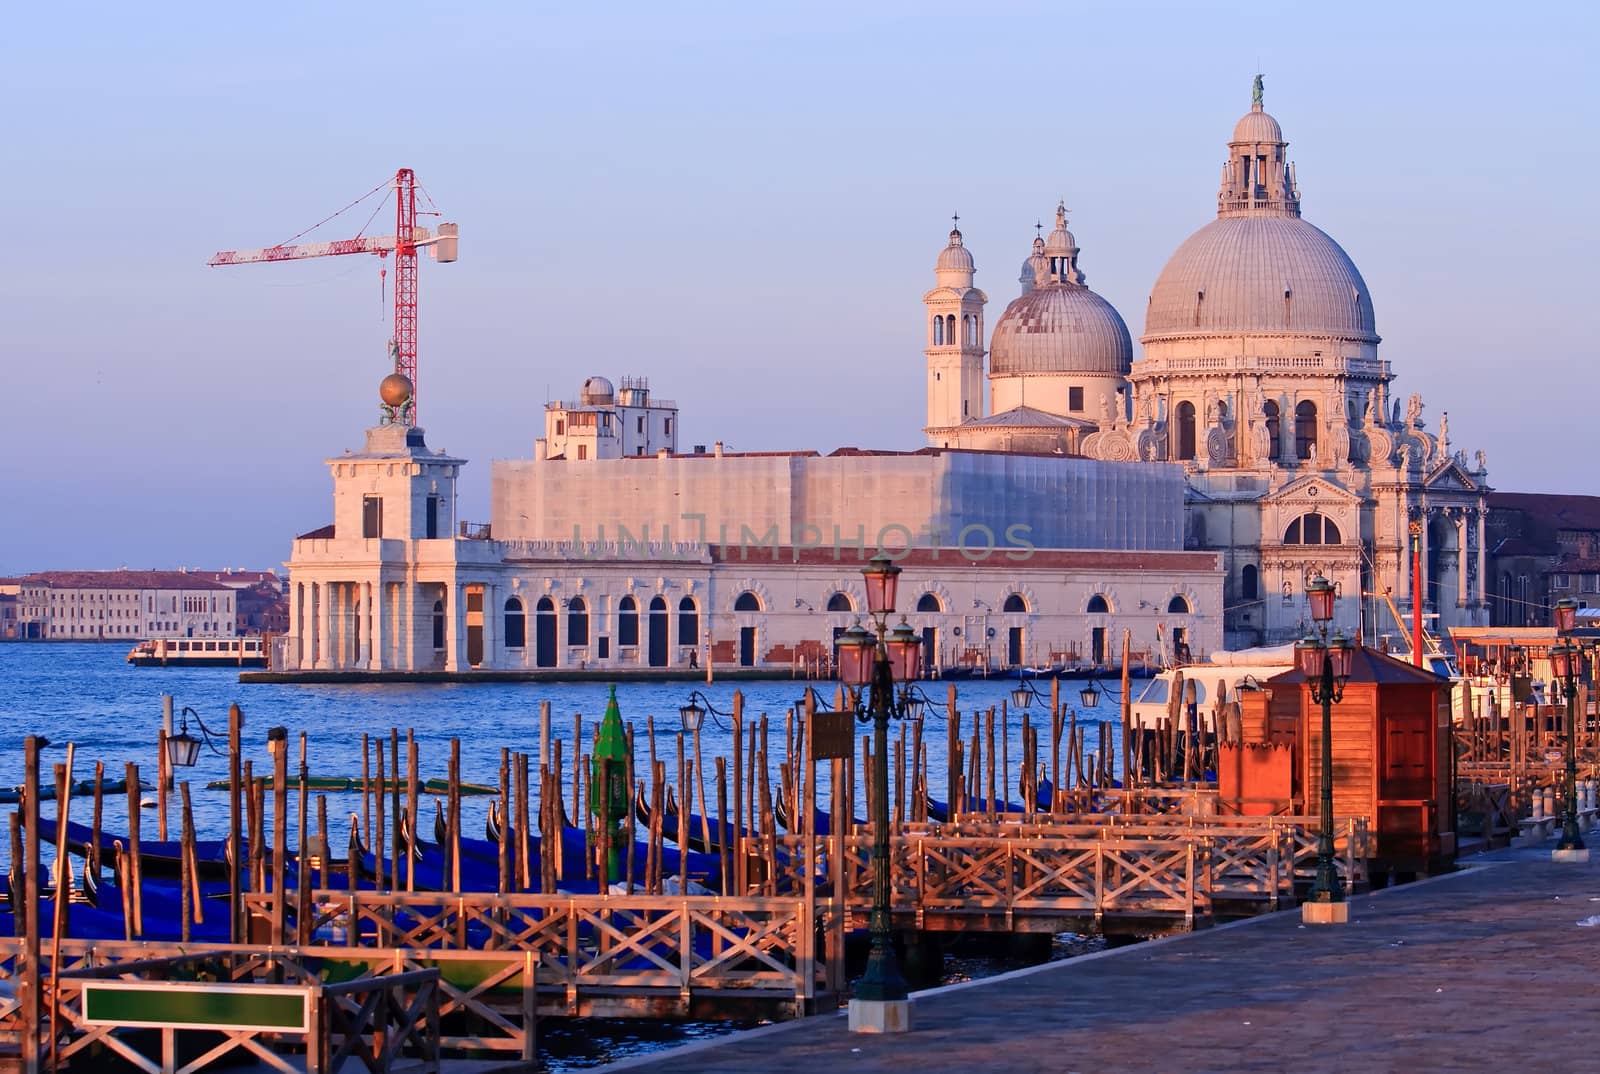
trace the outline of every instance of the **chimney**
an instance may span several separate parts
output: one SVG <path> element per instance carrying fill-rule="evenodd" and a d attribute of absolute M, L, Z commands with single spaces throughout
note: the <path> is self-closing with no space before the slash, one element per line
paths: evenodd
<path fill-rule="evenodd" d="M 723 457 L 724 451 L 724 444 L 721 440 L 714 442 L 714 453 L 715 457 L 719 458 Z"/>

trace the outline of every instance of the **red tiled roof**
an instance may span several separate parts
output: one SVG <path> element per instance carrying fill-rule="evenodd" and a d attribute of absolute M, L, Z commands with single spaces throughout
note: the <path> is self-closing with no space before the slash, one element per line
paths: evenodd
<path fill-rule="evenodd" d="M 964 567 L 1013 570 L 1066 569 L 1157 571 L 1206 571 L 1218 568 L 1218 553 L 1208 552 L 1152 551 L 1120 551 L 1085 549 L 1050 550 L 997 547 L 991 551 L 981 547 L 961 548 L 913 548 L 900 553 L 895 562 L 904 569 L 930 569 Z M 777 563 L 857 569 L 865 565 L 875 551 L 851 546 L 802 548 L 753 544 L 749 545 L 711 545 L 710 550 L 713 563 Z"/>
<path fill-rule="evenodd" d="M 208 578 L 203 574 L 169 570 L 102 570 L 98 571 L 51 571 L 37 572 L 22 579 L 24 583 L 44 584 L 56 589 L 107 589 L 220 590 L 226 591 L 230 588 Z"/>
<path fill-rule="evenodd" d="M 1488 507 L 1496 509 L 1520 511 L 1534 519 L 1557 529 L 1600 530 L 1600 496 L 1526 493 L 1492 492 L 1487 498 Z"/>

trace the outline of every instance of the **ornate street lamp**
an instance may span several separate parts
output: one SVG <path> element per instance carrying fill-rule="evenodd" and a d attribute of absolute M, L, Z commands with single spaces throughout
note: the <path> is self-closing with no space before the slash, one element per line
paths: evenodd
<path fill-rule="evenodd" d="M 1561 640 L 1548 652 L 1558 689 L 1564 689 L 1566 706 L 1565 798 L 1561 836 L 1551 857 L 1555 862 L 1587 862 L 1588 852 L 1579 834 L 1576 775 L 1575 738 L 1577 683 L 1582 661 L 1582 648 L 1569 640 L 1576 627 L 1577 602 L 1569 597 L 1557 602 L 1554 611 L 1555 627 Z"/>
<path fill-rule="evenodd" d="M 1348 909 L 1334 866 L 1333 779 L 1331 707 L 1340 701 L 1352 670 L 1354 647 L 1341 633 L 1329 640 L 1328 630 L 1333 617 L 1336 589 L 1326 578 L 1318 574 L 1307 586 L 1306 593 L 1317 632 L 1296 644 L 1297 665 L 1308 681 L 1313 702 L 1321 706 L 1320 824 L 1316 879 L 1307 902 L 1302 908 L 1303 920 L 1309 924 L 1345 923 L 1348 919 Z"/>
<path fill-rule="evenodd" d="M 189 715 L 194 715 L 208 746 L 218 755 L 223 756 L 210 741 L 212 736 L 201 720 L 197 712 L 191 706 L 184 706 L 181 711 L 182 722 L 178 734 L 167 736 L 165 740 L 169 763 L 175 767 L 194 767 L 197 763 L 202 741 L 188 732 L 187 719 Z"/>
<path fill-rule="evenodd" d="M 1033 701 L 1037 699 L 1043 702 L 1045 697 L 1030 680 L 1024 677 L 1019 679 L 1018 685 L 1010 691 L 1010 700 L 1013 707 L 1020 709 L 1030 707 Z"/>
<path fill-rule="evenodd" d="M 694 690 L 685 704 L 679 707 L 680 719 L 683 732 L 692 734 L 699 730 L 708 714 L 719 727 L 723 727 L 722 718 L 731 718 L 731 714 L 716 708 L 710 700 L 700 691 Z"/>
<path fill-rule="evenodd" d="M 1097 682 L 1091 678 L 1079 691 L 1080 701 L 1085 709 L 1093 709 L 1097 707 L 1100 701 L 1102 692 Z"/>
<path fill-rule="evenodd" d="M 890 846 L 888 800 L 888 720 L 920 716 L 920 703 L 913 709 L 909 690 L 902 697 L 896 697 L 895 682 L 912 683 L 919 670 L 922 643 L 913 628 L 903 621 L 891 631 L 886 618 L 894 612 L 899 567 L 881 552 L 863 569 L 868 609 L 873 619 L 876 638 L 856 623 L 837 640 L 840 679 L 858 692 L 857 719 L 873 725 L 872 815 L 874 837 L 872 852 L 873 900 L 871 919 L 871 949 L 865 973 L 857 983 L 849 1007 L 849 1029 L 854 1032 L 904 1032 L 910 1029 L 908 987 L 898 967 L 892 944 L 890 910 Z"/>

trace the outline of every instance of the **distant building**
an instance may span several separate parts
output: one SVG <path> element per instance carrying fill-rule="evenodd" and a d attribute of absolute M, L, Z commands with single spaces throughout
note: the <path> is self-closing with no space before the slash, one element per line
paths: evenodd
<path fill-rule="evenodd" d="M 618 391 L 606 377 L 594 376 L 584 382 L 577 402 L 559 401 L 546 404 L 545 435 L 538 443 L 537 455 L 579 461 L 653 455 L 660 451 L 677 451 L 677 406 L 673 401 L 652 399 L 647 378 L 622 377 Z"/>
<path fill-rule="evenodd" d="M 154 637 L 189 637 L 220 638 L 237 636 L 235 589 L 201 575 L 175 571 L 111 570 L 107 571 L 45 571 L 19 578 L 19 636 L 30 641 L 112 640 L 131 641 Z"/>
<path fill-rule="evenodd" d="M 20 603 L 18 594 L 0 591 L 0 640 L 18 640 L 21 634 L 20 619 Z"/>
<path fill-rule="evenodd" d="M 1488 497 L 1492 626 L 1541 626 L 1550 624 L 1550 607 L 1561 598 L 1573 598 L 1582 606 L 1600 605 L 1600 496 L 1494 492 Z"/>

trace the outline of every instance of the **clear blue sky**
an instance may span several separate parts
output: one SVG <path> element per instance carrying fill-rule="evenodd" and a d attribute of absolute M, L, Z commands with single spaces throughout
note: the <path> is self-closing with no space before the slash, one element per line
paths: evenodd
<path fill-rule="evenodd" d="M 293 536 L 329 520 L 327 456 L 356 445 L 374 417 L 390 322 L 372 257 L 209 270 L 212 251 L 280 242 L 408 165 L 462 232 L 460 263 L 421 267 L 421 404 L 430 444 L 470 458 L 460 514 L 487 520 L 490 459 L 530 455 L 546 398 L 572 395 L 586 374 L 641 375 L 683 407 L 683 444 L 723 440 L 733 449 L 918 446 L 924 413 L 921 297 L 956 209 L 996 317 L 1009 299 L 1035 223 L 1066 197 L 1088 279 L 1140 333 L 1147 292 L 1172 249 L 1211 218 L 1224 145 L 1259 68 L 1298 165 L 1305 215 L 1344 245 L 1368 279 L 1398 396 L 1422 390 L 1431 423 L 1447 408 L 1456 445 L 1487 450 L 1493 484 L 1505 490 L 1594 492 L 1595 337 L 1596 19 L 1591 5 L 858 3 L 790 5 L 35 4 L 12 9 L 4 64 L 6 256 L 0 260 L 0 572 L 71 567 L 280 564 Z"/>

